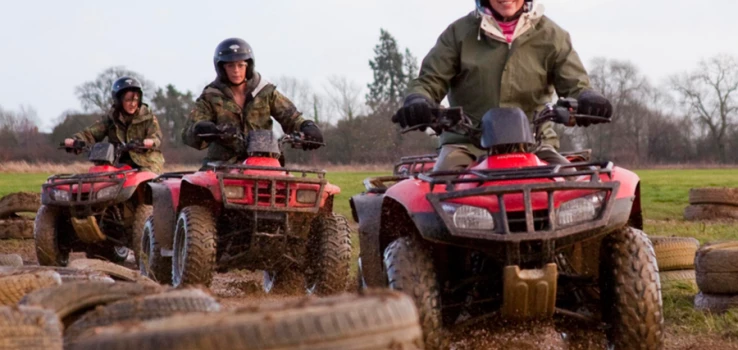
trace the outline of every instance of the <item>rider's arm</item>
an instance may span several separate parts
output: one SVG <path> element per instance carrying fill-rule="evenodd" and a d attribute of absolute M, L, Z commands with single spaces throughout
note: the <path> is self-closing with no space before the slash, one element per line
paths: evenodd
<path fill-rule="evenodd" d="M 435 45 L 423 60 L 421 66 L 418 77 L 410 82 L 408 90 L 408 94 L 421 94 L 433 100 L 437 103 L 441 102 L 447 94 L 451 79 L 456 75 L 459 70 L 459 59 L 460 49 L 456 37 L 456 28 L 452 23 L 439 37 Z"/>
<path fill-rule="evenodd" d="M 286 97 L 274 89 L 269 99 L 270 114 L 281 126 L 284 132 L 288 134 L 300 130 L 300 127 L 305 120 L 301 117 L 302 113 L 298 111 L 294 104 Z"/>
<path fill-rule="evenodd" d="M 565 32 L 557 40 L 557 52 L 553 57 L 554 61 L 551 67 L 553 67 L 553 84 L 558 96 L 576 98 L 584 90 L 590 88 L 590 81 L 586 71 L 577 53 L 572 46 L 570 35 Z"/>
<path fill-rule="evenodd" d="M 150 148 L 160 148 L 161 144 L 162 133 L 156 116 L 152 116 L 151 123 L 148 124 L 146 130 L 146 135 L 145 139 L 152 140 L 153 144 Z"/>
<path fill-rule="evenodd" d="M 200 96 L 197 100 L 183 128 L 181 137 L 184 144 L 200 150 L 207 148 L 209 143 L 203 140 L 195 134 L 194 125 L 201 121 L 207 121 L 216 122 L 216 114 L 212 105 L 204 96 Z"/>
<path fill-rule="evenodd" d="M 109 124 L 109 120 L 108 116 L 105 116 L 90 126 L 72 136 L 73 139 L 85 141 L 89 145 L 102 141 L 106 137 L 108 133 Z"/>

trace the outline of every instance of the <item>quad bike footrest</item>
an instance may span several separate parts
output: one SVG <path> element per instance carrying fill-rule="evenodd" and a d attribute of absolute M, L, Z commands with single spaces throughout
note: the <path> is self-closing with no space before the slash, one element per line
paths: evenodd
<path fill-rule="evenodd" d="M 541 269 L 533 269 L 525 270 L 516 265 L 504 267 L 503 288 L 503 298 L 502 315 L 506 318 L 523 320 L 530 319 L 541 319 L 553 317 L 555 307 L 558 273 L 556 263 L 549 263 Z"/>
<path fill-rule="evenodd" d="M 106 237 L 101 231 L 94 216 L 89 216 L 85 218 L 78 218 L 72 217 L 71 222 L 76 234 L 79 239 L 86 243 L 95 243 L 106 240 Z"/>

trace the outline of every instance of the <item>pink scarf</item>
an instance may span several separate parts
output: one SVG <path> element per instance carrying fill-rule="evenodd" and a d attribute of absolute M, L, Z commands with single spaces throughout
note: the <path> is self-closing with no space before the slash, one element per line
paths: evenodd
<path fill-rule="evenodd" d="M 514 33 L 516 27 L 518 22 L 518 18 L 514 20 L 509 22 L 505 22 L 497 21 L 498 24 L 502 30 L 503 34 L 509 44 L 510 42 L 511 44 Z"/>

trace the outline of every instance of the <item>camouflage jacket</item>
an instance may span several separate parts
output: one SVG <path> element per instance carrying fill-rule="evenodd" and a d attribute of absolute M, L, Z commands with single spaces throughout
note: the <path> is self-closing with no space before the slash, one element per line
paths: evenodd
<path fill-rule="evenodd" d="M 226 85 L 216 80 L 207 86 L 197 100 L 182 131 L 182 139 L 185 144 L 200 150 L 208 148 L 208 153 L 203 163 L 214 161 L 224 161 L 232 163 L 244 158 L 246 151 L 242 142 L 236 140 L 228 142 L 224 141 L 207 142 L 197 137 L 194 131 L 194 125 L 201 121 L 211 121 L 217 125 L 227 124 L 235 126 L 245 134 L 252 130 L 271 130 L 273 125 L 272 116 L 281 126 L 285 133 L 298 131 L 304 120 L 292 102 L 276 90 L 276 86 L 261 78 L 256 72 L 254 78 L 247 82 L 247 94 L 243 109 L 236 103 L 232 90 Z"/>
<path fill-rule="evenodd" d="M 160 147 L 162 134 L 156 117 L 150 111 L 147 105 L 143 104 L 131 121 L 127 126 L 118 118 L 118 114 L 113 108 L 97 122 L 76 134 L 72 138 L 85 141 L 89 144 L 103 141 L 107 137 L 109 142 L 113 144 L 120 144 L 121 142 L 142 141 L 147 138 L 154 140 L 154 148 L 144 153 L 130 152 L 128 155 L 134 164 L 129 164 L 143 169 L 157 173 L 161 173 L 165 161 L 162 153 L 157 149 Z M 125 160 L 125 154 L 120 157 Z"/>

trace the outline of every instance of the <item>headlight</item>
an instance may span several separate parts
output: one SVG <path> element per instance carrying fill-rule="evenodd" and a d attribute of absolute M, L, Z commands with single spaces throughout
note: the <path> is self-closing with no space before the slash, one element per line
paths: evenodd
<path fill-rule="evenodd" d="M 53 190 L 52 192 L 52 196 L 54 200 L 59 201 L 70 201 L 70 196 L 71 198 L 70 192 L 62 190 Z"/>
<path fill-rule="evenodd" d="M 313 204 L 316 202 L 317 198 L 317 191 L 313 190 L 306 190 L 302 189 L 304 190 L 297 190 L 296 193 L 296 200 L 298 203 L 307 204 Z"/>
<path fill-rule="evenodd" d="M 599 192 L 594 194 L 568 201 L 560 205 L 557 211 L 557 219 L 558 225 L 562 227 L 569 226 L 584 222 L 593 220 L 599 216 L 605 197 L 605 192 Z"/>
<path fill-rule="evenodd" d="M 452 214 L 453 225 L 460 229 L 487 230 L 495 230 L 495 225 L 493 215 L 488 210 L 483 208 L 465 205 L 458 205 L 447 203 L 443 203 L 442 206 L 443 210 L 449 214 Z"/>
<path fill-rule="evenodd" d="M 244 187 L 242 186 L 226 186 L 224 187 L 225 191 L 224 195 L 225 194 L 226 198 L 231 199 L 242 199 L 244 196 Z"/>
<path fill-rule="evenodd" d="M 119 190 L 118 186 L 112 185 L 114 186 L 109 186 L 97 191 L 96 196 L 95 198 L 99 200 L 102 199 L 109 199 L 113 198 L 118 195 Z"/>

